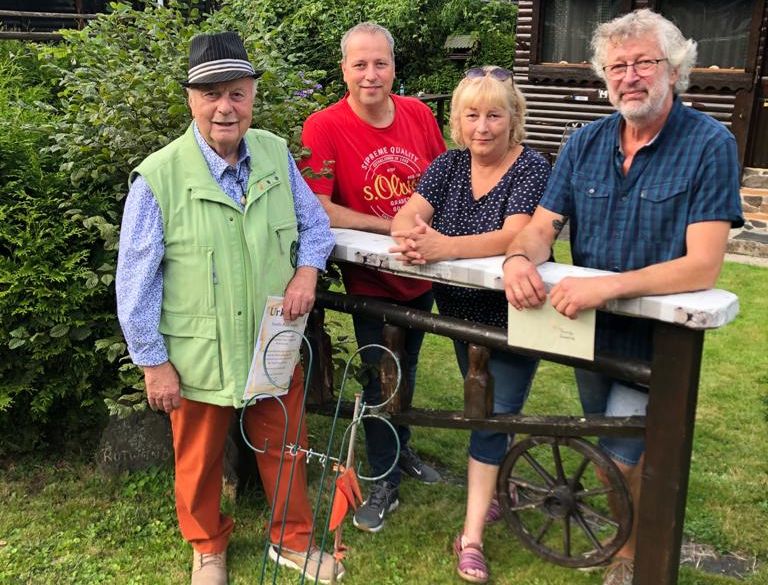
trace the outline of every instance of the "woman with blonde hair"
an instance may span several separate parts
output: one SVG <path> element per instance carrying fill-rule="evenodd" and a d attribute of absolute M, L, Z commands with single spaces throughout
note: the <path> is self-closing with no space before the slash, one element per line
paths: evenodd
<path fill-rule="evenodd" d="M 549 164 L 540 154 L 522 143 L 524 136 L 525 101 L 508 70 L 494 66 L 471 68 L 453 92 L 451 107 L 451 137 L 461 148 L 447 152 L 435 159 L 422 176 L 415 193 L 392 221 L 392 235 L 398 244 L 391 249 L 403 263 L 418 264 L 452 259 L 485 257 L 503 254 L 509 243 L 529 221 L 544 190 L 550 171 Z M 473 430 L 469 444 L 467 506 L 463 530 L 455 539 L 454 550 L 458 558 L 457 573 L 467 582 L 486 583 L 489 573 L 483 550 L 483 534 L 485 522 L 500 516 L 494 496 L 498 469 L 508 447 L 509 436 L 505 433 Z M 502 291 L 480 290 L 435 283 L 435 298 L 441 314 L 498 327 L 507 327 L 507 302 Z M 517 413 L 521 410 L 539 360 L 493 349 L 487 366 L 494 379 L 494 414 Z M 466 377 L 469 365 L 467 343 L 454 339 L 455 352 L 462 375 Z"/>

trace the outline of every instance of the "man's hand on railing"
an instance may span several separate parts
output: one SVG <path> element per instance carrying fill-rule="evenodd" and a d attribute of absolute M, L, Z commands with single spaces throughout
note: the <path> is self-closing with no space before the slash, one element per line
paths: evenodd
<path fill-rule="evenodd" d="M 614 297 L 612 293 L 612 281 L 616 277 L 610 276 L 602 277 L 566 277 L 554 286 L 550 292 L 550 300 L 553 307 L 560 313 L 574 320 L 580 311 L 599 308 Z"/>
<path fill-rule="evenodd" d="M 507 255 L 502 266 L 505 292 L 508 302 L 518 310 L 540 306 L 545 302 L 547 294 L 545 286 L 534 263 L 530 261 L 526 255 L 522 253 Z"/>

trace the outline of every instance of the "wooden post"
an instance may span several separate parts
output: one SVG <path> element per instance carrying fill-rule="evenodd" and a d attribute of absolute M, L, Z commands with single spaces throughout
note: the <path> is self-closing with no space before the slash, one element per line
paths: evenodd
<path fill-rule="evenodd" d="M 704 332 L 656 321 L 654 331 L 654 352 L 651 371 L 650 393 L 646 416 L 646 449 L 641 491 L 634 576 L 634 585 L 673 585 L 677 583 L 689 475 L 702 348 Z"/>
<path fill-rule="evenodd" d="M 494 380 L 487 368 L 490 356 L 490 350 L 485 347 L 470 343 L 468 347 L 468 369 L 464 384 L 464 417 L 471 419 L 483 419 L 493 414 L 494 392 Z"/>
<path fill-rule="evenodd" d="M 436 115 L 440 131 L 442 132 L 444 127 L 445 121 L 445 101 L 442 99 L 437 99 L 437 110 Z"/>
<path fill-rule="evenodd" d="M 310 313 L 307 324 L 307 337 L 312 348 L 313 360 L 312 366 L 310 369 L 306 353 L 302 353 L 305 375 L 309 375 L 309 390 L 306 403 L 313 405 L 321 405 L 334 401 L 332 350 L 330 337 L 324 328 L 325 310 L 316 305 Z"/>
<path fill-rule="evenodd" d="M 75 0 L 75 10 L 78 15 L 83 14 L 82 0 Z M 76 22 L 78 30 L 82 30 L 85 26 L 85 22 L 82 18 L 78 18 Z"/>
<path fill-rule="evenodd" d="M 406 372 L 407 366 L 405 355 L 405 329 L 385 322 L 383 329 L 383 345 L 392 351 L 400 364 L 401 370 L 400 388 L 394 398 L 387 406 L 386 410 L 392 414 L 399 413 L 410 408 L 412 396 L 412 390 L 409 386 Z M 397 367 L 389 352 L 382 352 L 380 367 L 380 376 L 382 396 L 382 402 L 385 401 L 397 391 Z"/>

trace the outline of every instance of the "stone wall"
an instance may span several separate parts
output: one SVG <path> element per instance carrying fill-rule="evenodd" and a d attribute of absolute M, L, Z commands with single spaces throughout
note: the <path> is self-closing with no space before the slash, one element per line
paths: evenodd
<path fill-rule="evenodd" d="M 768 258 L 768 169 L 758 168 L 745 168 L 742 179 L 741 199 L 745 222 L 745 227 L 731 231 L 728 246 L 728 252 L 756 257 Z"/>
<path fill-rule="evenodd" d="M 749 188 L 768 189 L 768 168 L 755 168 L 745 167 L 742 178 L 742 186 Z"/>

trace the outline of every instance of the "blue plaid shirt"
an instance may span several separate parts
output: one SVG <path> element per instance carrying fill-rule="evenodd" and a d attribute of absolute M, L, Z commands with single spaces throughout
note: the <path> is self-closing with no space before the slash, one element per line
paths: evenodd
<path fill-rule="evenodd" d="M 574 265 L 620 272 L 634 270 L 684 256 L 686 252 L 686 230 L 690 224 L 706 221 L 728 221 L 736 228 L 743 224 L 739 191 L 739 167 L 735 138 L 722 124 L 709 116 L 685 106 L 676 98 L 665 125 L 656 137 L 637 152 L 626 176 L 622 172 L 624 157 L 620 147 L 621 115 L 617 113 L 592 123 L 573 134 L 560 155 L 540 203 L 545 209 L 570 217 L 570 235 Z M 599 313 L 596 351 L 650 359 L 651 349 L 650 338 L 651 322 Z"/>
<path fill-rule="evenodd" d="M 139 176 L 132 184 L 127 197 L 122 220 L 116 281 L 118 304 L 118 315 L 133 363 L 144 366 L 157 365 L 169 360 L 163 338 L 158 329 L 161 309 L 163 284 L 162 261 L 164 253 L 164 236 L 161 212 L 158 203 L 144 178 Z M 300 174 L 290 154 L 287 150 L 290 186 L 293 196 L 299 231 L 299 242 L 297 266 L 310 266 L 324 271 L 326 261 L 335 243 L 327 214 Z M 247 184 L 250 172 L 250 154 L 245 140 L 241 141 L 238 162 L 234 167 L 224 160 L 204 141 L 195 123 L 194 135 L 213 177 L 225 193 L 243 210 L 241 184 Z"/>

